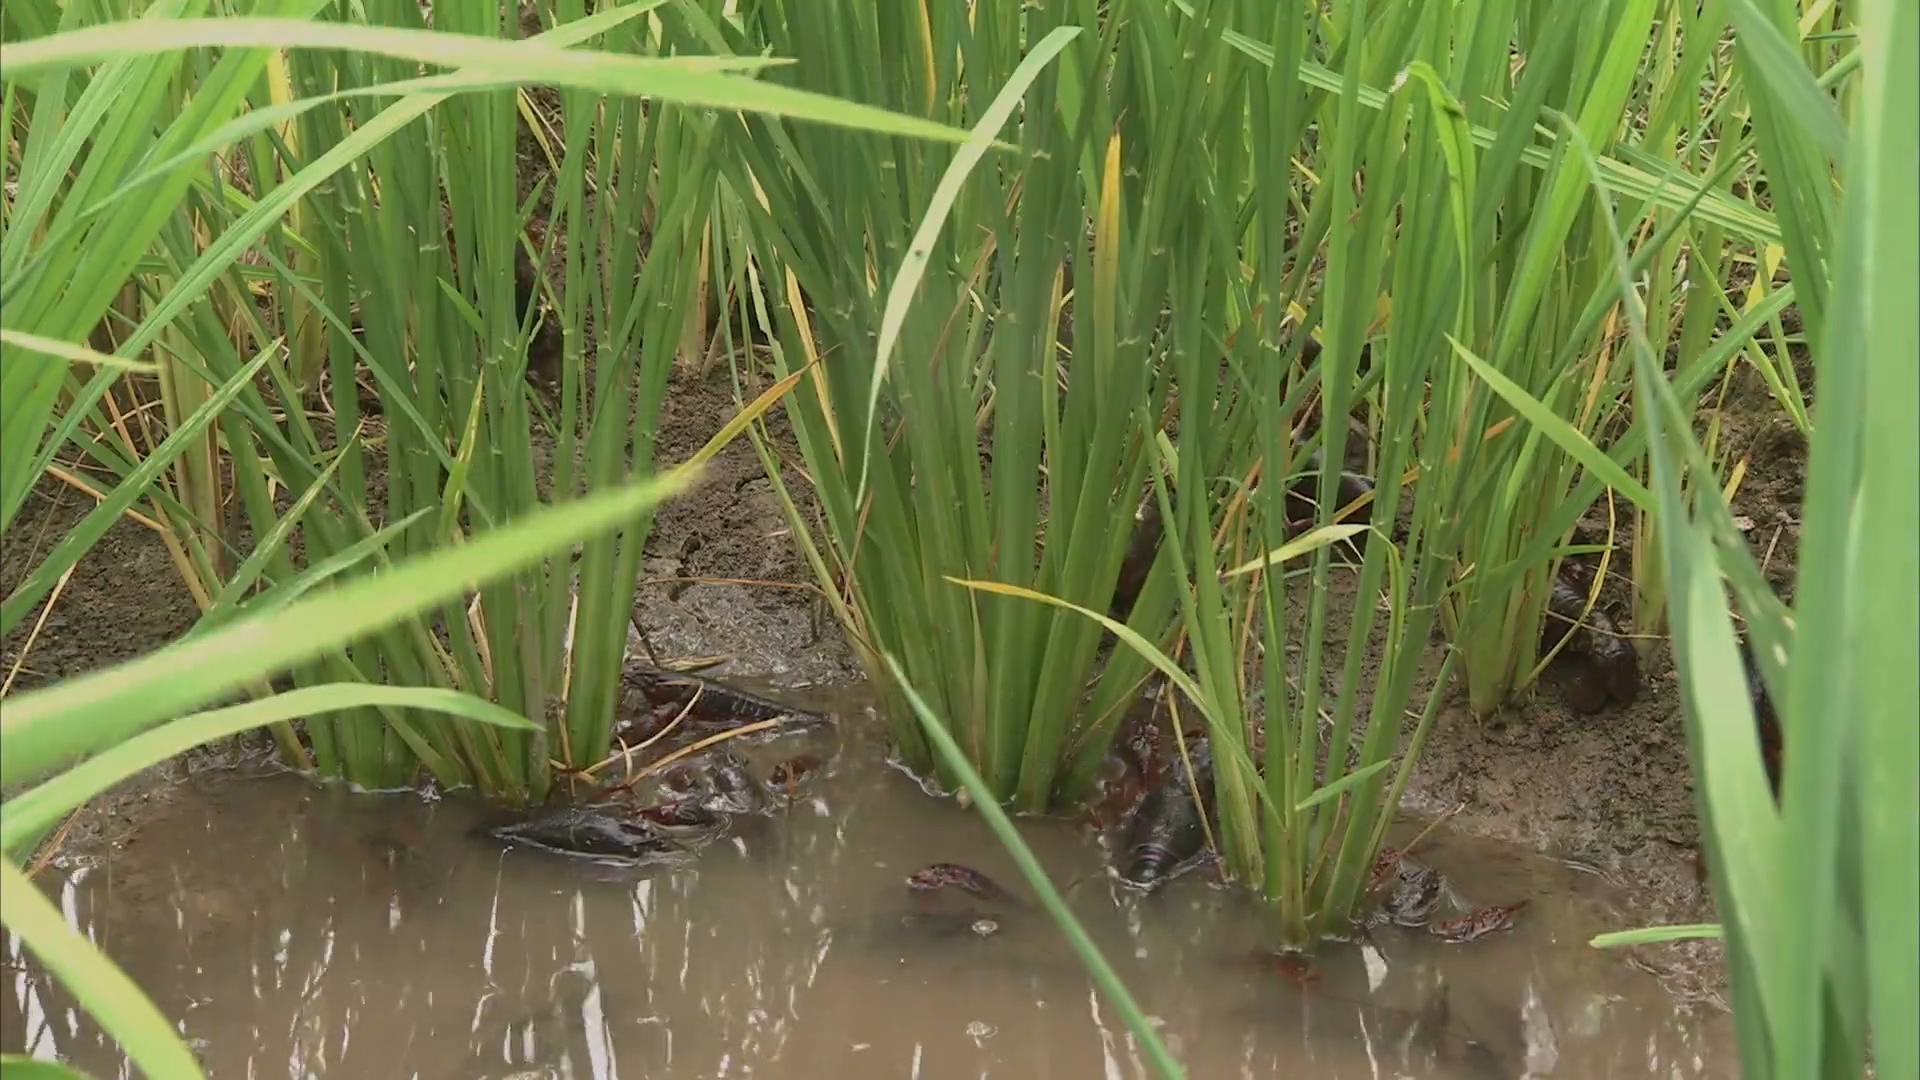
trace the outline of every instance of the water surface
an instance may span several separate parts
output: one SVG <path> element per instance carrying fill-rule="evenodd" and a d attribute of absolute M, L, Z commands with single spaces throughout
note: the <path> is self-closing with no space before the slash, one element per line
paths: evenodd
<path fill-rule="evenodd" d="M 42 874 L 41 885 L 180 1023 L 213 1077 L 488 1078 L 1131 1078 L 1151 1075 L 1129 1035 L 1044 915 L 1004 918 L 997 933 L 937 935 L 905 926 L 907 874 L 932 861 L 965 862 L 1025 895 L 1024 882 L 976 815 L 927 798 L 870 744 L 850 742 L 812 796 L 709 847 L 691 865 L 625 870 L 588 865 L 471 835 L 484 812 L 460 799 L 350 793 L 261 768 L 198 776 L 112 848 L 81 854 Z M 1619 928 L 1612 885 L 1596 873 L 1438 830 L 1421 847 L 1465 907 L 1532 898 L 1516 929 L 1469 945 L 1448 945 L 1420 930 L 1381 929 L 1370 946 L 1333 947 L 1306 985 L 1254 958 L 1270 942 L 1257 909 L 1197 872 L 1143 898 L 1110 883 L 1096 838 L 1068 821 L 1029 823 L 1028 841 L 1192 1077 L 1736 1077 L 1728 1018 L 1677 1004 L 1650 976 L 1584 944 L 1596 932 Z M 0 1048 L 67 1060 L 98 1076 L 134 1076 L 114 1046 L 9 938 L 8 978 L 0 981 Z M 764 768 L 778 746 L 753 750 Z"/>

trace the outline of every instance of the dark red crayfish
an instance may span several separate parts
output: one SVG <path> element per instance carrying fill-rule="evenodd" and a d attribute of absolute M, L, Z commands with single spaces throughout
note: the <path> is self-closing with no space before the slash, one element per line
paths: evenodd
<path fill-rule="evenodd" d="M 1301 989 L 1311 990 L 1323 981 L 1324 973 L 1311 956 L 1297 951 L 1264 951 L 1256 955 L 1256 961 L 1263 969 L 1283 976 Z"/>
<path fill-rule="evenodd" d="M 629 718 L 616 728 L 617 740 L 630 744 L 645 741 L 660 734 L 679 717 L 680 731 L 710 733 L 776 719 L 799 725 L 826 723 L 825 717 L 716 680 L 690 674 L 661 670 L 630 663 L 622 673 L 621 715 Z"/>
<path fill-rule="evenodd" d="M 488 828 L 484 831 L 499 839 L 564 855 L 642 863 L 668 857 L 682 850 L 681 845 L 620 804 L 561 806 L 538 814 L 526 820 Z"/>
<path fill-rule="evenodd" d="M 1529 901 L 1523 899 L 1515 904 L 1483 908 L 1461 917 L 1431 924 L 1429 932 L 1447 942 L 1460 943 L 1472 942 L 1488 935 L 1509 929 L 1514 925 L 1517 915 L 1528 906 Z"/>
<path fill-rule="evenodd" d="M 661 774 L 660 785 L 668 790 L 684 794 L 695 791 L 701 783 L 701 777 L 698 769 L 690 762 L 682 761 L 674 765 Z"/>
<path fill-rule="evenodd" d="M 1404 849 L 1389 846 L 1382 848 L 1370 870 L 1364 895 L 1378 899 L 1378 905 L 1365 921 L 1369 927 L 1389 922 L 1406 927 L 1424 926 L 1444 893 L 1445 881 L 1439 872 L 1411 858 Z"/>
<path fill-rule="evenodd" d="M 1286 498 L 1288 529 L 1289 533 L 1298 533 L 1313 527 L 1318 517 L 1318 494 L 1321 474 L 1324 468 L 1324 450 L 1316 448 L 1305 460 L 1303 473 L 1288 490 Z M 1344 470 L 1339 475 L 1333 512 L 1337 515 L 1360 499 L 1372 494 L 1375 489 L 1372 480 L 1355 472 Z M 1353 510 L 1344 521 L 1351 522 L 1369 520 L 1369 511 L 1364 506 Z M 1349 555 L 1356 555 L 1358 550 L 1350 550 Z"/>
<path fill-rule="evenodd" d="M 1103 764 L 1095 794 L 1083 817 L 1084 823 L 1097 832 L 1103 832 L 1123 818 L 1143 793 L 1133 775 L 1116 754 L 1110 756 Z"/>
<path fill-rule="evenodd" d="M 821 755 L 813 753 L 802 753 L 776 764 L 769 774 L 769 786 L 784 794 L 791 795 L 795 789 L 809 779 L 818 775 L 825 763 Z"/>
<path fill-rule="evenodd" d="M 1087 812 L 1087 821 L 1097 831 L 1103 832 L 1113 825 L 1126 820 L 1147 792 L 1162 781 L 1168 766 L 1170 725 L 1165 678 L 1157 676 L 1148 681 L 1146 691 L 1122 717 L 1112 739 L 1107 757 L 1102 764 L 1098 792 Z"/>
<path fill-rule="evenodd" d="M 766 809 L 767 793 L 751 773 L 745 760 L 731 751 L 722 749 L 676 763 L 659 774 L 658 783 L 661 790 L 671 795 L 665 805 L 692 807 L 711 814 L 741 815 L 758 813 Z"/>
<path fill-rule="evenodd" d="M 916 894 L 926 895 L 948 890 L 963 892 L 985 901 L 1016 908 L 1026 908 L 1026 903 L 981 872 L 956 863 L 934 863 L 917 871 L 906 879 L 906 886 Z"/>
<path fill-rule="evenodd" d="M 1380 893 L 1396 876 L 1403 854 L 1402 849 L 1390 846 L 1383 846 L 1370 869 L 1366 890 L 1368 895 Z"/>
<path fill-rule="evenodd" d="M 1028 910 L 1028 905 L 980 871 L 955 863 L 934 863 L 915 872 L 906 879 L 913 908 L 899 916 L 899 924 L 919 939 L 983 939 L 997 936 L 1007 915 Z"/>
<path fill-rule="evenodd" d="M 1157 558 L 1164 533 L 1164 525 L 1157 500 L 1149 497 L 1136 514 L 1134 531 L 1123 559 L 1108 611 L 1109 617 L 1123 621 L 1129 618 Z M 1304 461 L 1303 471 L 1285 494 L 1288 533 L 1296 534 L 1311 528 L 1317 519 L 1320 475 L 1324 467 L 1324 452 L 1316 448 Z M 1353 471 L 1343 470 L 1338 477 L 1335 514 L 1375 491 L 1373 480 Z M 1363 507 L 1353 511 L 1346 521 L 1367 521 L 1368 511 Z M 1346 540 L 1349 555 L 1358 558 L 1358 549 Z"/>
<path fill-rule="evenodd" d="M 1588 590 L 1580 581 L 1585 571 L 1570 559 L 1563 563 L 1552 583 L 1540 648 L 1542 656 L 1566 642 L 1556 661 L 1564 675 L 1568 702 L 1578 712 L 1594 713 L 1611 703 L 1621 708 L 1634 702 L 1639 689 L 1638 655 L 1610 617 L 1597 607 L 1588 611 Z"/>
<path fill-rule="evenodd" d="M 724 813 L 749 814 L 761 811 L 765 805 L 765 791 L 748 769 L 747 764 L 741 757 L 729 751 L 723 751 L 716 755 L 707 773 L 708 788 L 704 804 L 709 809 Z"/>
<path fill-rule="evenodd" d="M 1772 794 L 1777 804 L 1780 797 L 1781 773 L 1783 762 L 1783 735 L 1773 703 L 1761 673 L 1750 642 L 1743 640 L 1740 644 L 1740 652 L 1747 689 L 1755 718 L 1756 732 Z M 1704 883 L 1709 875 L 1703 847 L 1695 849 L 1694 872 L 1697 880 Z"/>
<path fill-rule="evenodd" d="M 1210 745 L 1204 736 L 1190 738 L 1186 747 L 1192 762 L 1191 781 L 1186 763 L 1175 754 L 1175 766 L 1166 780 L 1150 790 L 1128 824 L 1120 873 L 1122 880 L 1137 888 L 1151 890 L 1203 856 L 1206 842 L 1206 818 L 1211 816 L 1214 794 L 1214 779 Z M 1194 800 L 1197 787 L 1200 801 Z"/>
<path fill-rule="evenodd" d="M 704 828 L 719 824 L 719 814 L 695 799 L 682 799 L 676 801 L 638 808 L 635 812 L 637 816 L 653 824 L 669 828 Z"/>
<path fill-rule="evenodd" d="M 1157 501 L 1148 500 L 1136 516 L 1135 530 L 1123 559 L 1108 611 L 1109 617 L 1122 621 L 1128 619 L 1157 557 L 1164 529 Z"/>
<path fill-rule="evenodd" d="M 1742 640 L 1740 651 L 1746 683 L 1753 711 L 1764 764 L 1775 801 L 1779 800 L 1783 754 L 1783 738 L 1776 711 L 1749 642 Z"/>
<path fill-rule="evenodd" d="M 1375 922 L 1390 922 L 1408 928 L 1426 925 L 1444 890 L 1444 880 L 1439 872 L 1410 858 L 1403 858 L 1398 868 L 1397 881 L 1391 893 L 1384 899 L 1375 918 Z"/>
<path fill-rule="evenodd" d="M 1149 684 L 1148 694 L 1129 711 L 1115 740 L 1114 752 L 1137 782 L 1144 787 L 1150 786 L 1162 778 L 1166 770 L 1171 749 L 1168 745 L 1171 723 L 1164 680 L 1157 679 Z"/>

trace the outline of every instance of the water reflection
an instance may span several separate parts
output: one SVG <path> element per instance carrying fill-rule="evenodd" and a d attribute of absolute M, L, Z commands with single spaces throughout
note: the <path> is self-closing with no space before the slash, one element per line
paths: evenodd
<path fill-rule="evenodd" d="M 478 814 L 458 801 L 338 794 L 285 775 L 205 781 L 176 799 L 121 849 L 43 878 L 74 924 L 95 936 L 184 1028 L 214 1077 L 612 1078 L 735 1077 L 1149 1077 L 1144 1055 L 1041 914 L 1008 918 L 995 933 L 934 934 L 906 921 L 905 876 L 931 861 L 962 861 L 1013 887 L 1022 883 L 977 817 L 927 800 L 867 748 L 853 746 L 817 796 L 704 851 L 695 864 L 616 872 L 472 837 Z M 1194 874 L 1144 899 L 1116 889 L 1099 873 L 1100 850 L 1070 825 L 1042 822 L 1028 836 L 1095 938 L 1194 1077 L 1736 1076 L 1726 1018 L 1681 1011 L 1650 977 L 1583 943 L 1611 922 L 1602 880 L 1556 863 L 1438 833 L 1423 852 L 1469 904 L 1535 898 L 1516 929 L 1469 945 L 1445 945 L 1424 932 L 1383 927 L 1371 943 L 1329 951 L 1311 979 L 1261 960 L 1263 922 L 1250 903 Z M 9 939 L 9 976 L 0 995 L 4 1049 L 67 1060 L 98 1076 L 131 1076 L 114 1047 Z"/>

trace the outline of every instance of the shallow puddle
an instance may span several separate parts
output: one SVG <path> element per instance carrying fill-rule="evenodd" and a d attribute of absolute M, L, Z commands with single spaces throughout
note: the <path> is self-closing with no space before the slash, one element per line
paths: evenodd
<path fill-rule="evenodd" d="M 1111 1004 L 1097 995 L 1068 945 L 1038 911 L 1002 918 L 995 933 L 907 924 L 906 875 L 933 861 L 973 865 L 1026 897 L 1024 882 L 977 816 L 927 798 L 871 745 L 849 745 L 813 793 L 773 819 L 755 819 L 687 865 L 624 871 L 514 847 L 472 833 L 486 812 L 456 799 L 350 794 L 278 772 L 199 775 L 117 845 L 45 871 L 41 885 L 182 1025 L 213 1077 L 326 1076 L 444 1080 L 521 1077 L 1135 1078 L 1151 1075 Z M 1111 885 L 1095 838 L 1068 822 L 1028 824 L 1029 843 L 1192 1077 L 1697 1077 L 1738 1075 L 1726 1016 L 1676 1005 L 1650 976 L 1585 944 L 1594 933 L 1620 927 L 1606 879 L 1532 854 L 1435 831 L 1419 854 L 1447 875 L 1456 908 L 1532 900 L 1513 931 L 1451 946 L 1421 930 L 1377 929 L 1373 946 L 1331 947 L 1314 978 L 1299 979 L 1256 959 L 1266 942 L 1257 910 L 1198 871 L 1145 898 Z M 112 1044 L 9 938 L 8 978 L 0 981 L 0 1048 L 67 1060 L 98 1076 L 133 1076 Z"/>

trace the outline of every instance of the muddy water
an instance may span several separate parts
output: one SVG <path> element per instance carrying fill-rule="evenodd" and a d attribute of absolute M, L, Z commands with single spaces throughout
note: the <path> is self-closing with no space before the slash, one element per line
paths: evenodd
<path fill-rule="evenodd" d="M 907 927 L 905 875 L 934 860 L 968 863 L 1025 895 L 1022 880 L 976 816 L 928 799 L 868 745 L 849 745 L 809 798 L 708 848 L 690 865 L 620 870 L 503 845 L 472 834 L 485 813 L 456 799 L 350 794 L 263 769 L 198 776 L 113 848 L 79 856 L 43 875 L 42 886 L 178 1020 L 214 1077 L 325 1076 L 438 1080 L 521 1077 L 1133 1078 L 1150 1074 L 1117 1016 L 1040 914 L 1006 916 L 993 935 Z M 1252 959 L 1264 943 L 1260 916 L 1247 902 L 1196 872 L 1143 899 L 1109 885 L 1096 839 L 1064 821 L 1029 825 L 1030 844 L 1192 1077 L 1684 1077 L 1737 1075 L 1726 1017 L 1682 1011 L 1644 974 L 1583 944 L 1594 932 L 1617 927 L 1605 878 L 1517 851 L 1436 832 L 1421 848 L 1466 907 L 1533 898 L 1515 930 L 1469 945 L 1447 945 L 1419 930 L 1376 930 L 1374 945 L 1333 948 L 1305 983 Z M 11 941 L 0 997 L 1 1048 L 68 1060 L 97 1076 L 133 1076 L 113 1046 Z"/>

